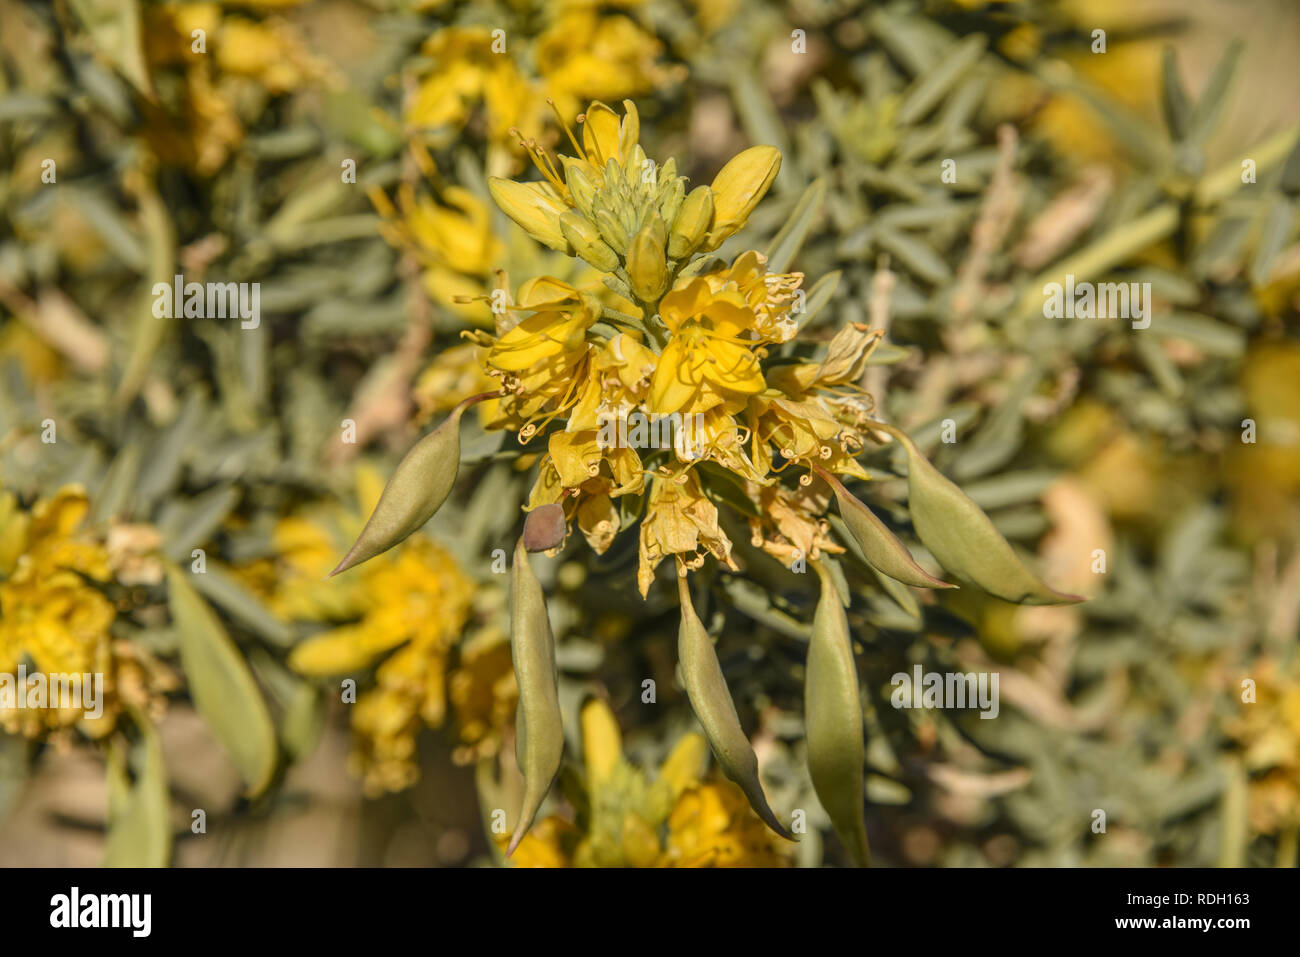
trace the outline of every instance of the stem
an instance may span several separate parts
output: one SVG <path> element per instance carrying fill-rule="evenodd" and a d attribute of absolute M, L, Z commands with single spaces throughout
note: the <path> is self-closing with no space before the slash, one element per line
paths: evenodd
<path fill-rule="evenodd" d="M 454 407 L 450 414 L 455 415 L 463 412 L 469 407 L 479 402 L 494 398 L 500 398 L 505 394 L 499 390 L 486 392 L 473 395 L 463 400 Z"/>

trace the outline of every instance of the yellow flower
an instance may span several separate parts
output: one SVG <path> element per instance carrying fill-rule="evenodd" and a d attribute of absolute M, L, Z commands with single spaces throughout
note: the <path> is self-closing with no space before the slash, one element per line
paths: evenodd
<path fill-rule="evenodd" d="M 116 617 L 115 605 L 90 582 L 107 582 L 113 577 L 109 553 L 105 546 L 80 528 L 90 509 L 89 500 L 80 488 L 69 485 L 47 500 L 38 501 L 29 513 L 20 512 L 13 494 L 0 491 L 0 573 L 7 575 L 0 586 L 0 689 L 0 725 L 5 731 L 34 737 L 79 723 L 84 732 L 97 738 L 112 730 L 118 710 L 114 685 L 116 654 L 110 628 Z M 77 676 L 80 686 L 90 674 L 91 688 L 79 687 L 79 699 L 61 706 L 49 696 L 56 686 L 63 688 L 65 676 Z M 87 693 L 93 695 L 95 681 L 101 681 L 100 715 L 92 716 L 96 703 L 87 711 Z M 26 687 L 18 684 L 21 665 L 27 674 Z M 41 691 L 38 699 L 28 689 Z"/>
<path fill-rule="evenodd" d="M 647 594 L 657 566 L 665 557 L 675 556 L 689 569 L 699 568 L 705 559 L 702 550 L 713 555 L 720 563 L 735 571 L 737 567 L 730 555 L 731 541 L 718 525 L 718 509 L 704 494 L 696 474 L 691 470 L 674 477 L 656 476 L 652 482 L 646 516 L 641 525 L 638 574 L 638 585 L 643 597 Z"/>
<path fill-rule="evenodd" d="M 540 121 L 542 106 L 540 98 L 520 71 L 512 57 L 493 49 L 497 41 L 489 27 L 445 27 L 436 31 L 424 44 L 422 52 L 433 63 L 433 69 L 422 81 L 404 117 L 409 128 L 447 135 L 460 132 L 472 114 L 481 104 L 490 148 L 495 154 L 489 165 L 497 168 L 507 161 L 511 128 L 529 126 Z"/>
<path fill-rule="evenodd" d="M 601 310 L 600 302 L 555 278 L 544 277 L 526 282 L 520 289 L 516 310 L 532 312 L 496 340 L 485 359 L 487 366 L 509 373 L 523 372 L 559 355 L 585 350 L 585 332 L 599 317 Z"/>
<path fill-rule="evenodd" d="M 823 517 L 829 505 L 831 493 L 825 482 L 792 490 L 773 484 L 756 490 L 756 499 L 763 518 L 751 517 L 752 544 L 759 547 L 789 568 L 797 559 L 814 560 L 824 553 L 841 554 L 846 550 L 832 540 L 828 521 Z"/>
<path fill-rule="evenodd" d="M 561 217 L 567 209 L 562 193 L 551 182 L 522 183 L 500 178 L 490 178 L 489 191 L 498 206 L 531 236 L 550 248 L 569 253 L 572 249 L 561 226 Z"/>
<path fill-rule="evenodd" d="M 582 784 L 588 810 L 580 828 L 555 814 L 538 823 L 523 839 L 510 860 L 515 867 L 653 867 L 782 866 L 788 862 L 777 850 L 775 841 L 735 785 L 702 783 L 700 773 L 709 750 L 702 735 L 687 733 L 676 744 L 652 779 L 624 756 L 620 731 L 609 706 L 597 698 L 584 704 L 580 717 L 585 775 Z"/>
<path fill-rule="evenodd" d="M 1300 676 L 1294 667 L 1287 669 L 1274 660 L 1262 659 L 1247 672 L 1255 682 L 1256 701 L 1238 703 L 1239 715 L 1227 723 L 1227 731 L 1243 746 L 1246 768 L 1252 773 L 1250 811 L 1251 828 L 1257 833 L 1268 834 L 1300 828 Z"/>
<path fill-rule="evenodd" d="M 446 716 L 449 658 L 470 616 L 475 587 L 448 552 L 421 534 L 412 535 L 400 546 L 326 582 L 321 581 L 337 559 L 337 553 L 361 527 L 361 518 L 376 501 L 383 483 L 372 468 L 358 468 L 358 497 L 364 507 L 355 514 L 337 507 L 316 509 L 280 520 L 273 537 L 277 553 L 271 577 L 259 565 L 236 570 L 245 581 L 272 582 L 267 604 L 283 619 L 340 623 L 299 643 L 290 653 L 289 664 L 300 673 L 319 677 L 347 674 L 375 665 L 375 686 L 359 695 L 352 713 L 355 746 L 352 770 L 363 777 L 367 794 L 403 788 L 415 780 L 415 739 L 421 726 L 440 727 Z"/>
<path fill-rule="evenodd" d="M 497 630 L 487 629 L 460 644 L 458 666 L 451 672 L 448 683 L 448 696 L 454 716 L 459 745 L 453 753 L 453 760 L 459 764 L 469 764 L 498 753 L 503 739 L 513 725 L 518 692 L 508 639 Z"/>
<path fill-rule="evenodd" d="M 466 320 L 485 323 L 491 318 L 488 309 L 481 299 L 493 270 L 499 268 L 505 253 L 504 244 L 493 234 L 489 208 L 467 190 L 453 186 L 442 189 L 439 202 L 428 196 L 416 197 L 408 183 L 398 189 L 395 207 L 380 190 L 370 192 L 371 199 L 383 218 L 380 231 L 392 245 L 409 250 L 423 267 L 423 284 L 432 300 L 450 309 Z M 422 153 L 423 164 L 433 171 L 432 160 Z"/>
<path fill-rule="evenodd" d="M 674 808 L 668 823 L 669 834 L 664 866 L 681 867 L 787 867 L 790 860 L 779 852 L 774 835 L 754 813 L 743 793 L 735 784 L 725 781 L 701 786 L 684 793 Z"/>
<path fill-rule="evenodd" d="M 533 53 L 546 90 L 566 109 L 571 109 L 584 99 L 623 98 L 663 87 L 679 74 L 657 63 L 663 51 L 662 44 L 627 16 L 602 14 L 593 7 L 563 10 L 533 44 Z"/>
<path fill-rule="evenodd" d="M 672 337 L 659 359 L 651 385 L 648 405 L 655 414 L 700 413 L 722 404 L 732 413 L 744 407 L 747 397 L 763 391 L 764 381 L 759 361 L 750 344 L 756 345 L 754 312 L 736 289 L 713 290 L 703 278 L 693 279 L 666 294 L 660 304 L 660 314 Z"/>
<path fill-rule="evenodd" d="M 182 74 L 179 89 L 171 97 L 144 100 L 145 134 L 154 152 L 167 163 L 188 166 L 204 177 L 214 174 L 243 140 L 245 132 L 238 105 L 263 99 L 247 95 L 251 84 L 273 96 L 289 93 L 324 77 L 326 65 L 309 55 L 293 25 L 275 16 L 259 21 L 224 14 L 216 3 L 167 3 L 148 7 L 144 17 L 144 51 L 151 76 L 173 67 Z M 204 49 L 196 50 L 195 30 L 203 30 Z"/>

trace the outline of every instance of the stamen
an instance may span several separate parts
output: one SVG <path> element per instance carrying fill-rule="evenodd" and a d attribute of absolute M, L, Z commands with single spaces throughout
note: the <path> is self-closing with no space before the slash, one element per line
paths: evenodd
<path fill-rule="evenodd" d="M 575 154 L 586 161 L 586 155 L 584 151 L 569 125 L 560 112 L 554 101 L 551 97 L 547 97 L 546 101 L 555 114 L 575 150 Z"/>

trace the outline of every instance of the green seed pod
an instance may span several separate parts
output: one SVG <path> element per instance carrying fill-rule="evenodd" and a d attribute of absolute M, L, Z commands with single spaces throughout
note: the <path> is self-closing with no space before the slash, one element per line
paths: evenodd
<path fill-rule="evenodd" d="M 713 216 L 713 194 L 708 186 L 698 186 L 683 200 L 674 220 L 668 243 L 668 253 L 674 259 L 681 259 L 695 251 L 702 241 L 711 224 Z"/>
<path fill-rule="evenodd" d="M 599 229 L 586 218 L 573 210 L 569 210 L 560 217 L 560 229 L 580 258 L 603 272 L 610 272 L 619 266 L 618 256 L 611 247 L 602 240 Z"/>
<path fill-rule="evenodd" d="M 935 578 L 918 565 L 906 548 L 868 507 L 849 492 L 833 474 L 815 466 L 817 473 L 832 486 L 842 518 L 858 544 L 866 560 L 872 567 L 894 579 L 915 587 L 938 588 L 950 588 L 955 586 Z"/>
<path fill-rule="evenodd" d="M 716 759 L 723 772 L 742 789 L 754 810 L 767 825 L 784 838 L 794 840 L 793 836 L 780 824 L 765 797 L 758 775 L 757 757 L 740 724 L 736 709 L 726 684 L 712 641 L 693 608 L 686 578 L 678 576 L 681 617 L 678 645 L 679 668 L 688 698 Z"/>
<path fill-rule="evenodd" d="M 415 444 L 401 461 L 386 485 L 376 506 L 357 540 L 330 576 L 336 575 L 381 553 L 399 543 L 426 523 L 442 505 L 453 487 L 457 474 L 460 454 L 459 423 L 468 401 L 458 405 L 438 427 Z"/>
<path fill-rule="evenodd" d="M 811 782 L 836 831 L 855 864 L 865 867 L 870 863 L 864 811 L 864 768 L 865 754 L 862 706 L 847 617 L 831 576 L 820 561 L 813 565 L 820 577 L 821 589 L 807 656 L 805 688 L 805 734 Z"/>
<path fill-rule="evenodd" d="M 1059 592 L 1049 587 L 1025 566 L 985 513 L 959 488 L 938 471 L 920 452 L 906 434 L 894 427 L 874 422 L 871 426 L 888 432 L 903 444 L 909 460 L 909 509 L 918 536 L 944 568 L 961 578 L 968 580 L 995 596 L 1014 603 L 1036 605 L 1080 602 L 1082 597 Z"/>
<path fill-rule="evenodd" d="M 647 225 L 635 234 L 627 254 L 627 269 L 633 293 L 644 302 L 656 302 L 666 288 L 668 277 L 664 246 L 653 225 Z"/>
<path fill-rule="evenodd" d="M 520 816 L 505 855 L 510 856 L 529 829 L 560 767 L 563 750 L 562 718 L 558 699 L 554 641 L 541 586 L 530 565 L 525 544 L 522 537 L 516 546 L 513 563 L 511 639 L 511 654 L 519 691 L 516 720 L 516 758 L 525 782 Z"/>

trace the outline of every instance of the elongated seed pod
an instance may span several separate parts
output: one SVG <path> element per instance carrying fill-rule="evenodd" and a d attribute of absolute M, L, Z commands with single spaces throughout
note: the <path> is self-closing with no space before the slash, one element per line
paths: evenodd
<path fill-rule="evenodd" d="M 519 691 L 516 724 L 516 758 L 524 779 L 524 792 L 520 817 L 505 853 L 510 856 L 529 829 L 559 769 L 563 751 L 563 734 L 561 712 L 558 699 L 554 642 L 541 585 L 531 567 L 522 537 L 516 546 L 513 564 L 511 640 L 511 654 Z"/>
<path fill-rule="evenodd" d="M 822 583 L 807 656 L 805 690 L 805 730 L 810 780 L 836 831 L 855 864 L 866 867 L 870 862 L 864 811 L 864 766 L 865 754 L 862 705 L 847 618 L 831 576 L 820 561 L 814 565 Z"/>
<path fill-rule="evenodd" d="M 1082 597 L 1057 591 L 1046 584 L 1023 563 L 989 518 L 965 493 L 938 470 L 919 450 L 909 436 L 894 426 L 883 423 L 872 423 L 872 427 L 883 429 L 901 442 L 909 460 L 909 508 L 917 535 L 943 567 L 957 577 L 970 581 L 991 594 L 1008 602 L 1036 605 L 1082 602 Z"/>
<path fill-rule="evenodd" d="M 866 505 L 850 493 L 834 475 L 814 465 L 818 474 L 830 484 L 835 494 L 841 516 L 860 548 L 865 559 L 872 567 L 894 579 L 915 587 L 938 588 L 956 587 L 932 576 L 919 565 L 900 541 Z"/>
<path fill-rule="evenodd" d="M 475 396 L 456 406 L 441 424 L 413 446 L 399 464 L 384 489 L 377 504 L 357 540 L 330 575 L 336 575 L 385 551 L 403 540 L 426 523 L 443 504 L 455 483 L 460 455 L 459 426 L 464 409 L 483 396 Z"/>
<path fill-rule="evenodd" d="M 769 827 L 784 838 L 794 840 L 793 836 L 781 825 L 768 803 L 759 780 L 757 757 L 740 724 L 735 706 L 726 684 L 712 641 L 693 608 L 686 577 L 678 575 L 681 617 L 678 646 L 680 672 L 693 710 L 704 731 L 714 755 L 724 773 L 741 788 L 754 810 Z"/>

